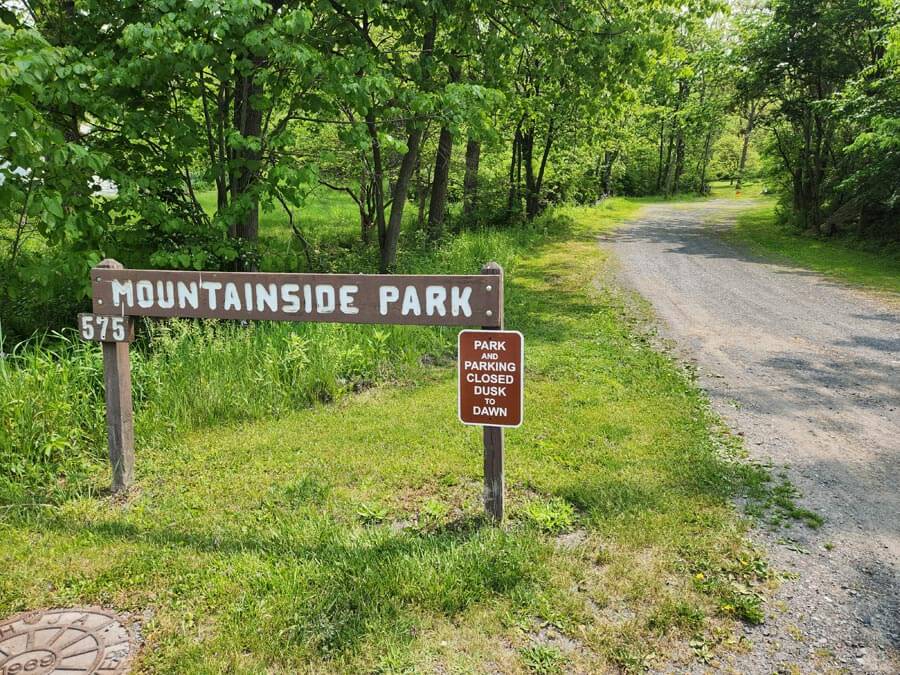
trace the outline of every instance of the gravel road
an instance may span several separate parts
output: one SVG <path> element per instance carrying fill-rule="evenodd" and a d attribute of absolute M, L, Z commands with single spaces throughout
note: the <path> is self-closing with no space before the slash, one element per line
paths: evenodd
<path fill-rule="evenodd" d="M 601 243 L 612 250 L 624 282 L 651 302 L 665 336 L 674 340 L 676 353 L 694 364 L 714 406 L 734 431 L 742 435 L 753 459 L 773 463 L 776 474 L 783 469 L 802 495 L 798 503 L 822 516 L 826 521 L 818 530 L 796 523 L 775 532 L 762 525 L 752 533 L 756 542 L 767 549 L 774 568 L 790 573 L 766 607 L 768 618 L 763 626 L 742 628 L 753 647 L 746 652 L 727 655 L 715 669 L 727 672 L 821 672 L 900 673 L 900 348 L 900 302 L 852 290 L 805 270 L 763 260 L 723 241 L 716 231 L 727 227 L 748 201 L 714 200 L 700 203 L 655 205 L 645 208 L 631 225 L 604 238 Z"/>

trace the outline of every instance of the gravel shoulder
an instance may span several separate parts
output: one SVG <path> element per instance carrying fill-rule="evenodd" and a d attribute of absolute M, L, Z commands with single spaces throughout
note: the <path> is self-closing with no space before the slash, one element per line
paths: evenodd
<path fill-rule="evenodd" d="M 623 282 L 651 302 L 665 336 L 674 341 L 676 353 L 694 364 L 716 411 L 741 435 L 752 458 L 784 471 L 801 493 L 799 504 L 821 515 L 826 522 L 816 530 L 795 522 L 774 532 L 761 524 L 754 532 L 755 541 L 767 548 L 773 565 L 787 576 L 769 604 L 765 625 L 743 629 L 752 647 L 744 653 L 729 655 L 719 669 L 728 672 L 823 672 L 900 673 L 900 337 L 900 303 L 855 291 L 808 271 L 762 259 L 721 240 L 715 229 L 728 227 L 739 211 L 752 201 L 712 200 L 700 203 L 650 205 L 629 226 L 604 237 L 600 244 L 612 250 Z"/>

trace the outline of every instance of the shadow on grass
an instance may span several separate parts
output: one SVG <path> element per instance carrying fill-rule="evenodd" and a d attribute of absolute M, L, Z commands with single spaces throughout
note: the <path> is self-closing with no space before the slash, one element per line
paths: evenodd
<path fill-rule="evenodd" d="M 414 617 L 421 609 L 452 617 L 481 602 L 502 597 L 514 601 L 546 581 L 548 547 L 524 532 L 491 527 L 484 518 L 463 519 L 430 532 L 407 530 L 399 532 L 388 526 L 347 529 L 344 525 L 314 513 L 266 531 L 229 533 L 213 536 L 198 530 L 139 525 L 122 519 L 90 524 L 66 518 L 55 520 L 51 529 L 80 538 L 88 537 L 93 548 L 126 544 L 135 565 L 149 565 L 164 576 L 172 575 L 163 583 L 195 597 L 201 605 L 217 605 L 217 625 L 231 648 L 251 650 L 255 655 L 283 656 L 285 647 L 325 659 L 350 652 L 372 637 L 383 643 L 405 644 L 414 638 Z M 180 566 L 173 563 L 173 550 L 177 559 L 190 560 L 209 558 L 199 585 L 193 572 L 181 579 Z M 118 590 L 143 583 L 123 570 Z M 224 592 L 225 599 L 210 597 Z M 101 576 L 97 583 L 110 583 Z"/>

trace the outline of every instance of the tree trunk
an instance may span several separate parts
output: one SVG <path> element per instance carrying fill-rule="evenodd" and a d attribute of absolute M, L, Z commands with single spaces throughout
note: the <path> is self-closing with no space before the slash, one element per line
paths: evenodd
<path fill-rule="evenodd" d="M 525 169 L 525 185 L 526 219 L 531 220 L 537 212 L 538 206 L 536 191 L 536 178 L 534 174 L 533 157 L 534 138 L 535 130 L 533 122 L 522 136 L 521 143 L 521 161 Z"/>
<path fill-rule="evenodd" d="M 243 139 L 255 139 L 258 148 L 240 148 L 234 152 L 235 165 L 231 180 L 231 204 L 246 200 L 246 204 L 237 219 L 231 224 L 230 234 L 233 239 L 253 243 L 257 242 L 259 229 L 259 211 L 258 198 L 253 192 L 261 158 L 259 148 L 262 120 L 262 111 L 255 109 L 251 103 L 251 98 L 259 96 L 263 89 L 255 80 L 253 71 L 245 75 L 238 73 L 235 78 L 233 119 L 233 126 Z M 255 271 L 256 263 L 238 259 L 235 264 L 236 269 Z M 260 56 L 254 59 L 254 71 L 265 62 Z"/>
<path fill-rule="evenodd" d="M 478 173 L 479 169 L 481 146 L 480 142 L 472 138 L 469 138 L 466 146 L 465 163 L 465 172 L 463 189 L 464 195 L 463 213 L 466 218 L 471 218 L 477 210 Z"/>
<path fill-rule="evenodd" d="M 750 139 L 752 128 L 749 123 L 747 127 L 744 131 L 742 146 L 737 175 L 735 183 L 735 188 L 738 192 L 742 189 L 743 179 L 749 149 Z"/>
<path fill-rule="evenodd" d="M 672 171 L 673 165 L 672 160 L 675 143 L 675 134 L 673 128 L 669 133 L 666 155 L 663 174 L 662 189 L 663 193 L 668 197 L 671 193 L 671 181 L 673 172 Z"/>
<path fill-rule="evenodd" d="M 384 213 L 384 187 L 383 162 L 376 120 L 373 112 L 369 111 L 365 117 L 367 129 L 370 137 L 372 156 L 372 192 L 375 209 L 375 219 L 380 251 L 384 249 L 387 236 L 387 228 Z"/>
<path fill-rule="evenodd" d="M 524 136 L 520 135 L 518 154 L 516 158 L 516 175 L 515 184 L 516 208 L 519 209 L 521 205 L 521 199 L 523 194 L 522 183 L 523 152 L 524 142 Z"/>
<path fill-rule="evenodd" d="M 429 206 L 428 231 L 428 236 L 431 241 L 436 241 L 443 235 L 443 223 L 446 211 L 449 188 L 449 178 L 452 155 L 453 137 L 449 127 L 444 125 L 441 129 L 435 160 L 433 180 Z M 450 82 L 457 83 L 461 77 L 461 69 L 457 66 L 451 66 L 449 72 Z"/>
<path fill-rule="evenodd" d="M 604 161 L 601 186 L 603 197 L 608 197 L 612 195 L 612 189 L 611 178 L 613 166 L 620 152 L 618 151 L 604 151 Z"/>
<path fill-rule="evenodd" d="M 409 132 L 407 144 L 407 151 L 404 155 L 393 190 L 390 216 L 385 232 L 385 236 L 381 239 L 380 260 L 380 271 L 385 274 L 392 269 L 396 261 L 397 248 L 402 221 L 403 213 L 407 199 L 410 179 L 417 163 L 420 144 L 423 134 L 423 130 L 413 119 L 408 126 Z M 420 55 L 420 62 L 425 65 L 426 58 L 431 56 L 434 48 L 437 28 L 437 15 L 432 18 L 431 24 L 423 38 L 423 43 Z"/>
<path fill-rule="evenodd" d="M 813 154 L 813 217 L 817 231 L 828 236 L 834 235 L 833 223 L 829 223 L 824 216 L 824 203 L 823 188 L 828 167 L 829 143 L 829 136 L 828 121 L 815 112 L 813 116 L 814 122 L 815 142 Z"/>
<path fill-rule="evenodd" d="M 521 120 L 515 131 L 512 147 L 512 156 L 510 164 L 508 202 L 507 209 L 510 214 L 516 209 L 519 199 L 517 187 L 516 170 L 520 164 L 521 142 Z"/>
<path fill-rule="evenodd" d="M 441 127 L 435 159 L 429 209 L 427 232 L 429 240 L 436 241 L 443 235 L 443 223 L 446 209 L 449 186 L 449 176 L 453 141 L 451 132 L 448 127 Z"/>
<path fill-rule="evenodd" d="M 661 119 L 660 126 L 658 150 L 658 161 L 655 191 L 658 195 L 662 188 L 664 175 L 663 170 L 663 162 L 665 142 L 665 128 L 666 124 L 664 116 Z"/>
<path fill-rule="evenodd" d="M 679 115 L 682 105 L 689 94 L 689 88 L 684 81 L 679 81 L 678 92 L 673 111 L 665 169 L 665 178 L 664 185 L 666 197 L 670 197 L 673 193 L 678 191 L 678 184 L 683 171 L 684 153 L 684 134 Z M 673 165 L 673 149 L 676 158 Z"/>
<path fill-rule="evenodd" d="M 543 180 L 550 149 L 554 138 L 554 120 L 551 118 L 542 154 L 541 161 L 537 174 L 534 173 L 533 157 L 535 134 L 535 125 L 531 125 L 522 138 L 522 161 L 525 167 L 526 179 L 526 219 L 531 220 L 541 212 L 541 193 Z"/>
<path fill-rule="evenodd" d="M 751 137 L 756 121 L 756 102 L 751 102 L 748 107 L 746 127 L 742 131 L 743 138 L 742 141 L 742 147 L 735 186 L 736 191 L 742 190 L 743 177 L 747 160 Z"/>
<path fill-rule="evenodd" d="M 247 203 L 237 221 L 232 224 L 230 233 L 233 238 L 254 244 L 258 241 L 259 229 L 259 205 L 255 186 L 261 166 L 262 125 L 263 111 L 255 109 L 250 100 L 262 94 L 262 86 L 256 79 L 255 74 L 267 64 L 266 56 L 253 56 L 251 72 L 244 74 L 235 71 L 234 88 L 233 128 L 245 139 L 255 139 L 256 148 L 241 148 L 233 152 L 234 167 L 230 183 L 232 205 L 247 196 Z M 256 270 L 256 262 L 239 259 L 236 263 L 236 269 Z M 273 0 L 268 3 L 273 11 L 278 11 L 283 4 L 283 0 Z M 224 102 L 227 110 L 227 97 Z M 218 199 L 222 197 L 220 192 Z"/>
<path fill-rule="evenodd" d="M 402 222 L 403 213 L 408 195 L 409 183 L 417 161 L 422 132 L 422 128 L 414 128 L 409 134 L 407 145 L 407 150 L 402 160 L 393 192 L 390 215 L 382 242 L 380 260 L 380 272 L 385 273 L 390 272 L 396 261 L 397 248 Z"/>
<path fill-rule="evenodd" d="M 371 231 L 373 223 L 371 219 L 369 207 L 371 204 L 370 192 L 371 194 L 371 187 L 365 174 L 360 177 L 360 186 L 358 203 L 360 219 L 361 235 L 361 241 L 367 247 L 371 242 Z"/>
<path fill-rule="evenodd" d="M 217 112 L 212 133 L 212 140 L 213 146 L 210 152 L 211 161 L 217 170 L 217 203 L 218 213 L 222 213 L 227 209 L 230 193 L 230 173 L 229 164 L 233 159 L 233 152 L 226 143 L 226 121 L 229 116 L 229 108 L 233 101 L 233 95 L 229 84 L 227 81 L 220 84 L 216 99 Z"/>
<path fill-rule="evenodd" d="M 706 182 L 706 173 L 709 162 L 713 131 L 711 127 L 707 133 L 704 146 L 704 150 L 701 161 L 701 167 L 699 181 L 699 192 L 701 195 L 706 194 L 705 184 Z"/>
<path fill-rule="evenodd" d="M 542 209 L 541 204 L 541 196 L 545 172 L 551 147 L 555 139 L 555 120 L 551 118 L 549 124 L 537 177 L 534 187 L 534 194 L 533 209 L 529 214 L 529 220 L 532 219 L 540 213 Z"/>
<path fill-rule="evenodd" d="M 807 112 L 806 118 L 803 122 L 803 150 L 798 162 L 800 177 L 799 212 L 805 229 L 816 234 L 820 234 L 819 223 L 816 212 L 816 208 L 818 197 L 817 180 L 814 162 L 812 113 Z"/>
<path fill-rule="evenodd" d="M 416 182 L 416 194 L 418 210 L 416 231 L 423 231 L 425 224 L 425 213 L 428 200 L 428 187 L 430 184 L 430 175 L 423 177 L 422 172 L 421 152 L 419 155 L 415 170 Z M 420 144 L 425 145 L 425 135 Z"/>
<path fill-rule="evenodd" d="M 671 194 L 677 194 L 680 190 L 680 182 L 684 172 L 685 146 L 684 136 L 681 130 L 679 130 L 676 141 L 675 158 L 675 167 Z"/>

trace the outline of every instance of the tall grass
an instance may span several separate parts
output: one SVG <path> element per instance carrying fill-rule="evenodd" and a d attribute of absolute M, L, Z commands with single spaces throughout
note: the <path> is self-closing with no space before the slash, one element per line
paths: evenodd
<path fill-rule="evenodd" d="M 443 360 L 452 353 L 456 331 L 438 328 L 263 322 L 244 325 L 213 321 L 142 321 L 138 341 L 131 351 L 136 441 L 140 445 L 168 443 L 180 432 L 209 426 L 267 418 L 320 402 L 328 402 L 376 382 L 414 376 L 423 363 Z M 24 341 L 0 358 L 0 503 L 52 502 L 101 488 L 107 480 L 102 358 L 99 345 L 81 342 L 72 330 Z M 400 271 L 408 273 L 477 273 L 484 262 L 496 260 L 513 273 L 517 255 L 565 227 L 561 220 L 548 217 L 532 225 L 498 230 L 467 231 L 450 238 L 436 250 L 411 237 L 399 259 Z M 358 251 L 347 252 L 344 270 L 356 271 Z"/>
<path fill-rule="evenodd" d="M 20 502 L 47 498 L 48 493 L 64 493 L 84 481 L 102 455 L 99 451 L 104 424 L 102 365 L 99 348 L 62 335 L 55 335 L 48 339 L 37 339 L 21 344 L 11 353 L 0 358 L 0 502 Z"/>

